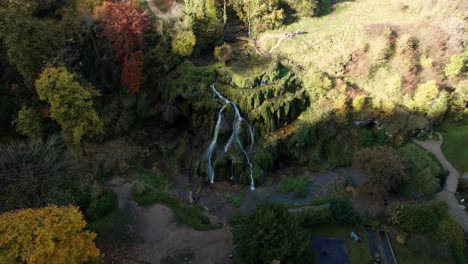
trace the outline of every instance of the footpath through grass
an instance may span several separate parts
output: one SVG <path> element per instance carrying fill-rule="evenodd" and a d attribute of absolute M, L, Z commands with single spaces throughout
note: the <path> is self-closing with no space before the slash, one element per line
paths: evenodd
<path fill-rule="evenodd" d="M 446 120 L 441 126 L 438 130 L 440 131 L 443 136 L 444 141 L 442 146 L 442 150 L 445 156 L 460 173 L 468 172 L 468 121 L 460 121 Z"/>
<path fill-rule="evenodd" d="M 363 227 L 352 227 L 332 225 L 325 225 L 323 226 L 317 226 L 310 230 L 310 234 L 313 236 L 319 236 L 335 238 L 340 238 L 345 240 L 351 264 L 371 263 L 371 257 L 366 232 Z M 350 235 L 352 231 L 358 234 L 362 242 L 357 243 L 353 243 L 350 238 Z"/>

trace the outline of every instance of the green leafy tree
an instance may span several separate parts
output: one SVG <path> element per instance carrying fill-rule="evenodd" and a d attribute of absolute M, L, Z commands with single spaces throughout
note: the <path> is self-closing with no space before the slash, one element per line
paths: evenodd
<path fill-rule="evenodd" d="M 72 32 L 71 27 L 65 25 L 72 20 L 66 19 L 69 12 L 65 12 L 64 4 L 69 2 L 70 6 L 75 1 L 44 0 L 19 0 L 15 1 L 6 1 L 4 8 L 0 7 L 0 36 L 3 40 L 10 61 L 24 78 L 28 86 L 32 87 L 35 80 L 46 62 L 58 55 L 60 50 L 64 47 L 68 34 Z"/>
<path fill-rule="evenodd" d="M 437 177 L 441 172 L 440 166 L 429 155 L 426 151 L 414 144 L 408 144 L 398 150 L 398 153 L 404 162 L 408 176 L 408 178 L 403 185 L 402 190 L 406 193 L 419 193 L 425 195 L 429 195 L 435 193 L 439 187 L 439 180 Z"/>
<path fill-rule="evenodd" d="M 85 135 L 94 136 L 103 133 L 103 123 L 102 123 L 93 107 L 93 97 L 99 95 L 97 91 L 90 85 L 82 85 L 75 74 L 68 72 L 66 68 L 62 67 L 57 68 L 51 67 L 47 67 L 42 73 L 36 82 L 36 90 L 41 100 L 47 101 L 50 105 L 50 110 L 51 118 L 55 120 L 61 126 L 64 139 L 69 146 L 78 146 Z"/>
<path fill-rule="evenodd" d="M 361 170 L 366 173 L 368 177 L 361 188 L 366 192 L 375 197 L 384 197 L 391 192 L 397 192 L 402 183 L 406 181 L 407 177 L 403 161 L 391 147 L 377 146 L 379 147 L 366 148 L 356 153 L 353 158 L 353 167 Z"/>
<path fill-rule="evenodd" d="M 459 75 L 462 72 L 466 71 L 467 68 L 468 70 L 468 51 L 463 52 L 465 53 L 456 54 L 450 57 L 450 62 L 446 65 L 445 70 L 445 74 L 447 77 L 451 77 Z"/>
<path fill-rule="evenodd" d="M 41 118 L 39 113 L 33 109 L 29 107 L 23 106 L 21 110 L 18 112 L 18 116 L 15 122 L 17 131 L 26 136 L 30 138 L 31 140 L 36 141 L 42 138 L 42 129 Z"/>
<path fill-rule="evenodd" d="M 193 32 L 196 37 L 196 43 L 198 48 L 204 49 L 213 44 L 219 41 L 222 37 L 223 26 L 223 22 L 218 16 L 218 9 L 217 11 L 215 0 L 185 0 L 185 13 L 188 19 L 188 23 L 192 25 L 190 28 Z"/>
<path fill-rule="evenodd" d="M 75 177 L 74 163 L 67 157 L 65 148 L 62 141 L 56 137 L 52 137 L 45 141 L 31 142 L 13 142 L 0 146 L 0 182 L 0 207 L 7 209 L 14 209 L 45 206 L 50 203 L 65 205 L 72 203 L 74 200 L 74 195 L 76 188 L 79 183 Z"/>
<path fill-rule="evenodd" d="M 172 46 L 173 52 L 180 55 L 184 57 L 188 57 L 192 55 L 194 48 L 196 44 L 196 38 L 192 31 L 190 30 L 186 30 L 179 33 L 173 38 L 172 42 Z"/>
<path fill-rule="evenodd" d="M 350 200 L 342 199 L 334 199 L 330 204 L 330 210 L 332 218 L 336 223 L 346 225 L 353 226 L 359 223 L 359 217 L 354 210 L 354 209 L 349 201 Z"/>
<path fill-rule="evenodd" d="M 276 259 L 282 262 L 288 259 L 300 256 L 304 251 L 309 241 L 305 235 L 305 231 L 301 228 L 298 220 L 293 214 L 289 213 L 286 207 L 278 204 L 262 204 L 249 216 L 244 218 L 234 225 L 233 234 L 237 252 L 242 263 L 247 263 L 258 264 L 262 263 L 269 264 Z"/>

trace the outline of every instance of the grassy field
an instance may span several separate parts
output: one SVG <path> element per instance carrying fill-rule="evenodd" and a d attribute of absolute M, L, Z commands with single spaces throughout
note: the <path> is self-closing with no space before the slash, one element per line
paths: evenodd
<path fill-rule="evenodd" d="M 441 132 L 444 138 L 444 142 L 442 146 L 442 150 L 447 159 L 451 162 L 454 167 L 462 173 L 467 172 L 468 170 L 468 121 L 462 122 L 457 122 L 450 120 L 446 120 L 438 130 Z"/>
<path fill-rule="evenodd" d="M 447 264 L 451 264 L 451 263 L 455 264 L 456 262 L 451 253 L 450 249 L 446 249 L 446 257 L 440 256 L 435 256 L 433 252 L 441 250 L 439 247 L 432 247 L 431 250 L 433 251 L 431 255 L 427 251 L 417 253 L 413 252 L 408 245 L 402 245 L 396 242 L 395 237 L 390 237 L 392 244 L 393 249 L 398 262 L 399 263 L 424 264 L 440 264 L 442 263 Z M 427 242 L 430 240 L 426 238 Z"/>
<path fill-rule="evenodd" d="M 336 238 L 340 238 L 345 239 L 350 259 L 351 264 L 363 264 L 370 263 L 371 257 L 368 243 L 366 233 L 364 228 L 358 227 L 350 227 L 329 225 L 325 226 L 318 226 L 315 228 L 310 230 L 311 235 L 330 237 Z M 353 231 L 359 235 L 361 239 L 361 243 L 353 243 L 350 238 L 350 233 Z"/>

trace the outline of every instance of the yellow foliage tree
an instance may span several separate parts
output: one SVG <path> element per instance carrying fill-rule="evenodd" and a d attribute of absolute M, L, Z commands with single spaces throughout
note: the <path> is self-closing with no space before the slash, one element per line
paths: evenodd
<path fill-rule="evenodd" d="M 93 241 L 96 235 L 88 231 L 82 231 L 86 224 L 78 208 L 74 206 L 59 207 L 54 205 L 51 205 L 43 208 L 33 209 L 24 209 L 3 213 L 0 217 L 0 263 L 29 263 L 42 264 L 55 263 L 59 264 L 64 263 L 70 264 L 79 263 L 86 263 L 100 258 L 100 251 L 96 247 Z"/>

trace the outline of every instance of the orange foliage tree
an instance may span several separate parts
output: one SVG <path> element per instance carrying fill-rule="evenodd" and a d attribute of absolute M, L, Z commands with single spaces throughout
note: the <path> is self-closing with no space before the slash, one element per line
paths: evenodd
<path fill-rule="evenodd" d="M 100 260 L 100 251 L 96 247 L 93 241 L 96 235 L 88 231 L 82 231 L 86 224 L 78 207 L 70 206 L 59 207 L 51 205 L 43 208 L 33 209 L 23 209 L 4 213 L 0 215 L 0 263 L 33 263 L 37 264 L 56 263 L 85 263 L 94 260 Z"/>
<path fill-rule="evenodd" d="M 143 46 L 142 36 L 145 28 L 148 22 L 148 17 L 146 13 L 138 10 L 138 3 L 130 1 L 122 2 L 105 2 L 103 7 L 104 33 L 107 39 L 111 41 L 117 59 L 122 65 L 121 83 L 127 86 L 131 93 L 138 93 L 140 88 L 140 83 L 143 78 L 143 61 L 142 44 Z"/>

